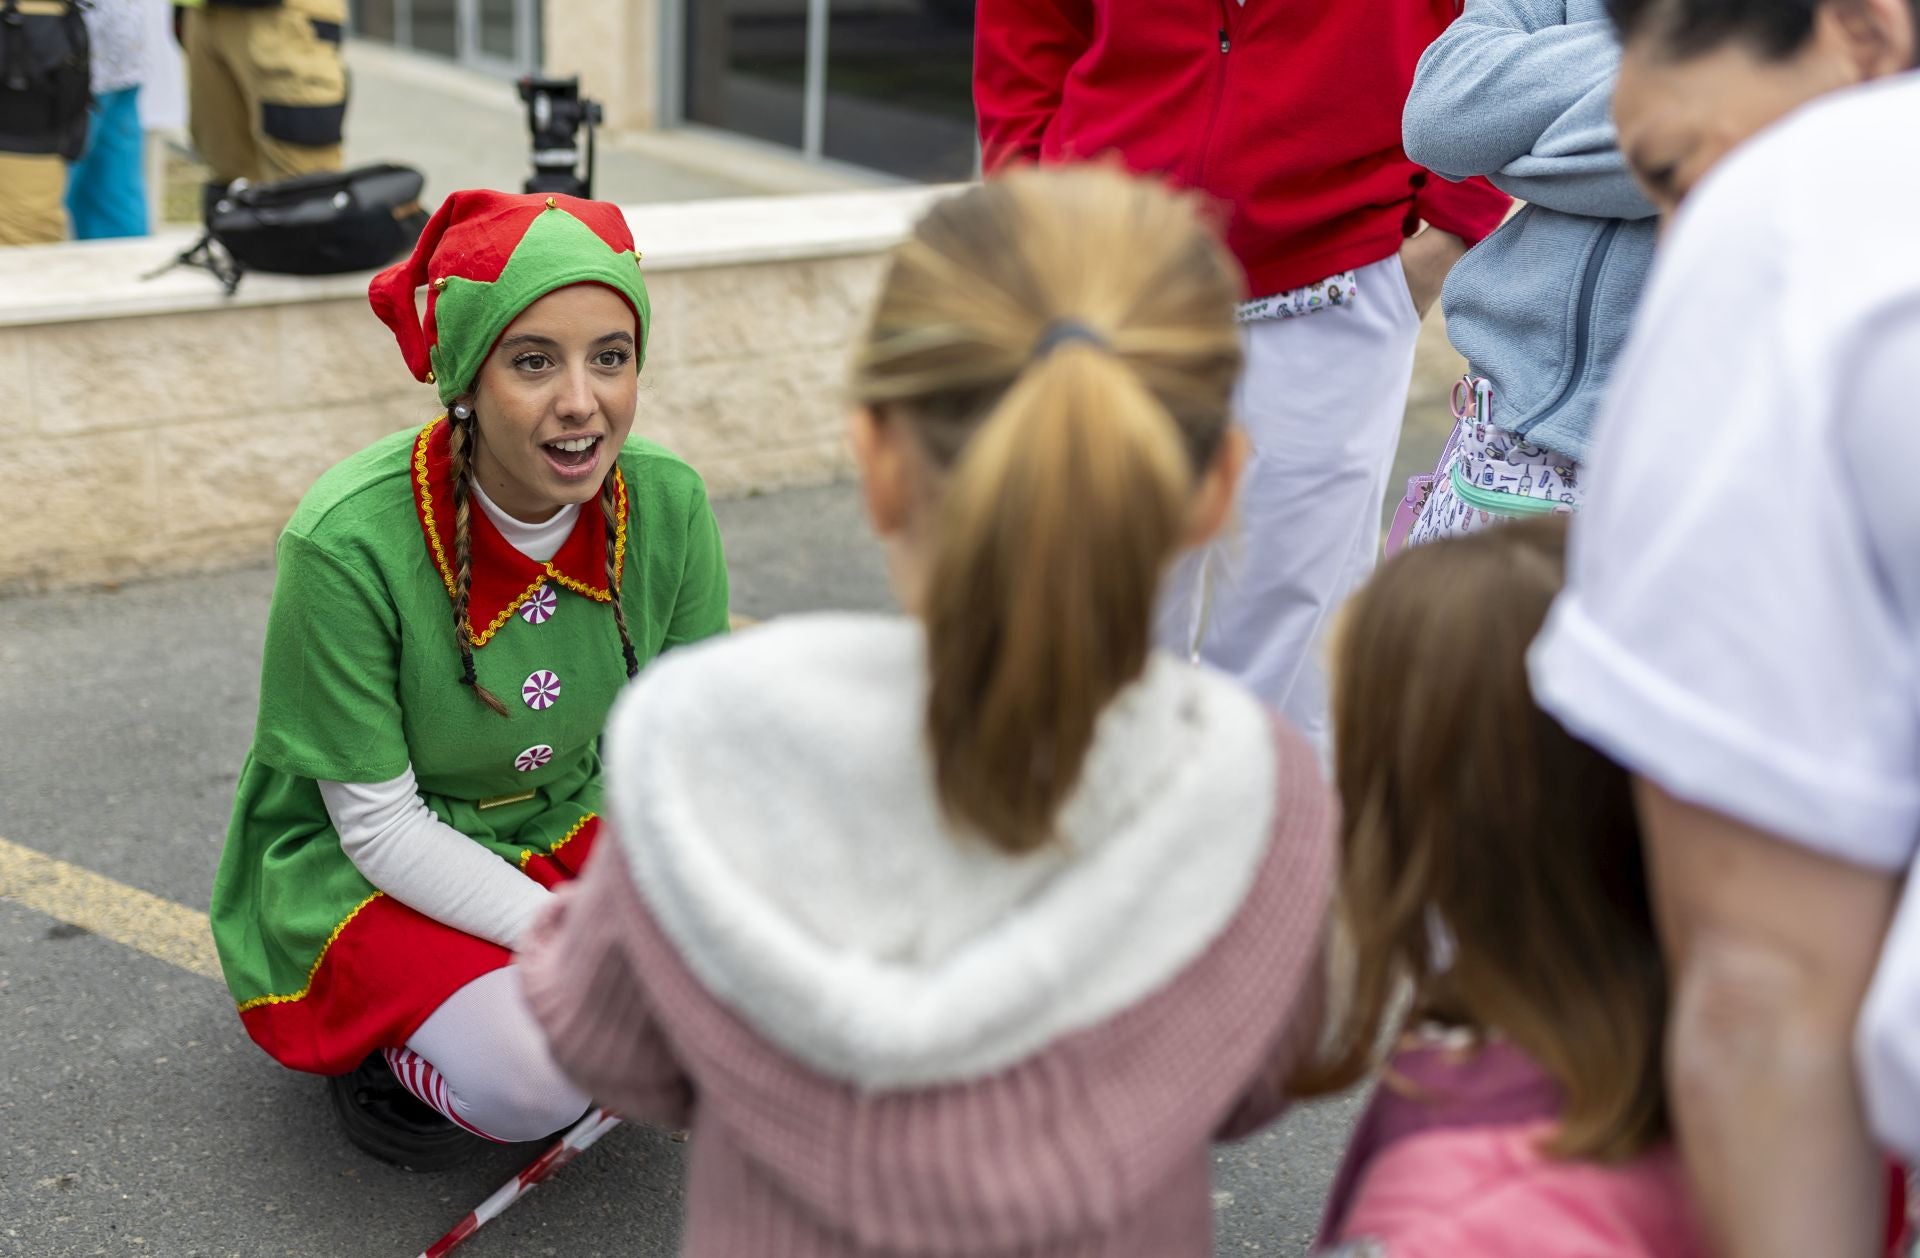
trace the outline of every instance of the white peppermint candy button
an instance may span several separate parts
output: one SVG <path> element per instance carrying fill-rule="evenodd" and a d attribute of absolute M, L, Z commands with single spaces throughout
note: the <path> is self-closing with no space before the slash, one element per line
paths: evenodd
<path fill-rule="evenodd" d="M 533 710 L 543 710 L 553 705 L 560 693 L 561 687 L 559 678 L 552 671 L 538 670 L 531 674 L 522 685 L 522 700 Z"/>
<path fill-rule="evenodd" d="M 524 772 L 535 770 L 549 763 L 553 754 L 553 749 L 550 745 L 540 744 L 526 749 L 516 759 L 514 763 L 517 770 Z"/>
<path fill-rule="evenodd" d="M 520 607 L 519 614 L 527 623 L 537 625 L 551 618 L 557 608 L 557 593 L 550 584 L 543 583 Z"/>

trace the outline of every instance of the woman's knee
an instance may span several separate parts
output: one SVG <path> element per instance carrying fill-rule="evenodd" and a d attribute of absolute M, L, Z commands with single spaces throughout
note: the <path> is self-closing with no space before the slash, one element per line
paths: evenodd
<path fill-rule="evenodd" d="M 520 1046 L 520 1052 L 503 1045 L 490 1045 L 485 1056 L 461 1064 L 453 1071 L 444 1070 L 452 1105 L 464 1121 L 497 1140 L 513 1142 L 541 1139 L 575 1122 L 591 1101 L 560 1072 L 543 1046 Z"/>
<path fill-rule="evenodd" d="M 449 998 L 415 1033 L 408 1045 L 437 1068 L 446 1082 L 451 1106 L 462 1121 L 501 1141 L 536 1140 L 571 1123 L 587 1108 L 590 1098 L 562 1074 L 526 1004 L 515 967 L 504 967 L 472 981 Z"/>

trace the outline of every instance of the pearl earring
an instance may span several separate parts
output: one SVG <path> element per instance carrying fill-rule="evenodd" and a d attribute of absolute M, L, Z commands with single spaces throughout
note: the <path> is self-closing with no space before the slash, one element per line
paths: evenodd
<path fill-rule="evenodd" d="M 473 418 L 473 411 L 471 406 L 464 402 L 456 402 L 451 409 L 451 414 L 454 419 L 464 423 Z"/>

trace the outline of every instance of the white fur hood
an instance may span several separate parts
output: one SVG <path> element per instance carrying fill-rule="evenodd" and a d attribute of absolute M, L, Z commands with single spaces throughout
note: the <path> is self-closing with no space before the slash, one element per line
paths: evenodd
<path fill-rule="evenodd" d="M 1067 1033 L 1098 1024 L 1150 994 L 1207 949 L 1239 907 L 1266 852 L 1275 811 L 1275 750 L 1269 715 L 1230 683 L 1161 655 L 1103 716 L 1079 787 L 1060 817 L 1064 845 L 1014 858 L 954 830 L 939 813 L 923 732 L 926 692 L 923 634 L 917 622 L 901 618 L 808 615 L 674 653 L 651 668 L 617 705 L 606 741 L 607 813 L 641 893 L 664 931 L 709 991 L 758 1032 L 819 1072 L 873 1090 L 977 1079 L 1019 1061 Z"/>

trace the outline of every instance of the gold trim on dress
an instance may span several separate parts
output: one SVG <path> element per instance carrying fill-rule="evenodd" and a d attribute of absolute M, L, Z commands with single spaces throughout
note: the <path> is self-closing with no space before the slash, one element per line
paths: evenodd
<path fill-rule="evenodd" d="M 266 995 L 252 998 L 238 1004 L 238 1012 L 244 1013 L 261 1006 L 294 1002 L 302 999 L 309 995 L 315 977 L 321 965 L 334 943 L 355 917 L 375 900 L 385 893 L 376 891 L 360 903 L 333 929 L 309 970 L 306 983 L 298 992 L 288 995 Z"/>
<path fill-rule="evenodd" d="M 534 856 L 551 856 L 570 841 L 590 822 L 596 819 L 597 814 L 590 812 L 585 815 L 557 841 L 551 845 L 543 852 L 530 848 L 523 851 L 518 862 L 518 866 L 522 872 L 526 872 Z"/>

